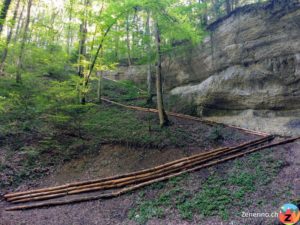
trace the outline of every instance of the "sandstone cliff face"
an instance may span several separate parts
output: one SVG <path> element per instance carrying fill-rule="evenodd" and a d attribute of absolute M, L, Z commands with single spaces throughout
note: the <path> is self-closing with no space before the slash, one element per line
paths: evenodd
<path fill-rule="evenodd" d="M 193 51 L 189 57 L 183 56 L 171 62 L 165 64 L 166 85 L 171 94 L 185 97 L 203 109 L 204 114 L 213 111 L 209 109 L 222 110 L 246 110 L 250 109 L 259 110 L 300 110 L 300 2 L 292 0 L 277 0 L 270 3 L 246 7 L 238 9 L 225 18 L 216 22 L 208 27 L 212 34 L 205 40 L 203 45 Z"/>

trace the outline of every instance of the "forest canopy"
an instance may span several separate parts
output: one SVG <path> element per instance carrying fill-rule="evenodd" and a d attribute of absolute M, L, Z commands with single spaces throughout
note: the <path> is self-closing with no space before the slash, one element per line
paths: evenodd
<path fill-rule="evenodd" d="M 199 43 L 205 34 L 205 26 L 220 17 L 229 13 L 237 7 L 246 4 L 252 3 L 255 1 L 223 0 L 167 0 L 153 1 L 121 0 L 117 1 L 73 0 L 43 0 L 39 1 L 33 0 L 18 0 L 14 1 L 4 0 L 1 7 L 1 69 L 2 74 L 15 74 L 17 80 L 21 80 L 21 74 L 27 71 L 36 72 L 43 74 L 57 75 L 77 67 L 79 76 L 89 76 L 89 70 L 96 66 L 98 71 L 103 66 L 110 69 L 110 66 L 124 63 L 128 65 L 148 63 L 148 52 L 153 52 L 154 44 L 154 20 L 157 20 L 162 36 L 163 52 L 171 51 L 174 47 L 178 47 L 178 43 Z M 101 44 L 101 54 L 96 52 Z M 151 53 L 151 59 L 153 62 L 155 54 Z M 95 65 L 92 64 L 96 57 Z"/>

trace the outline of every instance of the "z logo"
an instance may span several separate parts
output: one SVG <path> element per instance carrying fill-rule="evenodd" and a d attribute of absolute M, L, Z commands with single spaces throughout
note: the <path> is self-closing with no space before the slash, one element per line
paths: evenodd
<path fill-rule="evenodd" d="M 285 220 L 283 221 L 287 222 L 291 222 L 291 216 L 293 215 L 289 214 L 285 214 Z"/>

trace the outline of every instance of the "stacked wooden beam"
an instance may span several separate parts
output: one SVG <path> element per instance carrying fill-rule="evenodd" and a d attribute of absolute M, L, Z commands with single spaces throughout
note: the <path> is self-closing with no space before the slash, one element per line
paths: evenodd
<path fill-rule="evenodd" d="M 72 195 L 80 194 L 88 192 L 108 190 L 114 190 L 111 192 L 90 197 L 82 197 L 69 200 L 46 202 L 37 203 L 25 205 L 21 205 L 8 208 L 6 210 L 17 210 L 68 204 L 99 199 L 115 197 L 133 190 L 158 182 L 166 180 L 179 175 L 197 170 L 224 162 L 264 149 L 289 143 L 300 139 L 300 137 L 288 139 L 283 141 L 271 144 L 261 145 L 273 139 L 273 136 L 268 136 L 257 140 L 249 142 L 233 147 L 228 148 L 228 147 L 217 149 L 187 157 L 174 161 L 155 167 L 131 173 L 106 178 L 74 183 L 53 187 L 21 192 L 11 193 L 4 196 L 7 201 L 13 203 L 20 203 L 36 201 L 41 201 Z"/>

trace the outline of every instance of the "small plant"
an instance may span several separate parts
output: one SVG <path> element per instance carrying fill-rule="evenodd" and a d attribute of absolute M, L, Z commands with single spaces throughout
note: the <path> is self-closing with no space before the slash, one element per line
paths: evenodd
<path fill-rule="evenodd" d="M 164 215 L 164 211 L 162 207 L 155 201 L 143 201 L 139 203 L 138 203 L 137 207 L 129 211 L 129 219 L 134 220 L 140 224 L 145 224 L 149 219 L 154 218 L 162 218 Z"/>
<path fill-rule="evenodd" d="M 253 174 L 249 172 L 241 172 L 239 173 L 231 174 L 231 176 L 229 176 L 228 181 L 231 184 L 239 187 L 243 187 L 244 190 L 249 191 L 255 191 L 255 178 L 256 180 L 255 174 Z"/>
<path fill-rule="evenodd" d="M 37 160 L 40 155 L 39 151 L 36 149 L 30 146 L 26 146 L 20 149 L 25 153 L 26 157 L 26 158 L 24 162 L 27 167 L 33 167 Z"/>
<path fill-rule="evenodd" d="M 194 216 L 194 212 L 191 210 L 193 207 L 192 203 L 190 201 L 186 201 L 181 204 L 178 204 L 177 208 L 179 212 L 182 219 L 188 220 L 192 220 L 193 216 Z"/>
<path fill-rule="evenodd" d="M 157 182 L 159 183 L 155 183 L 150 186 L 151 189 L 163 189 L 165 187 L 165 183 L 163 182 Z"/>
<path fill-rule="evenodd" d="M 224 139 L 223 134 L 224 128 L 221 126 L 218 126 L 214 127 L 208 136 L 208 139 L 212 141 L 218 141 Z"/>

